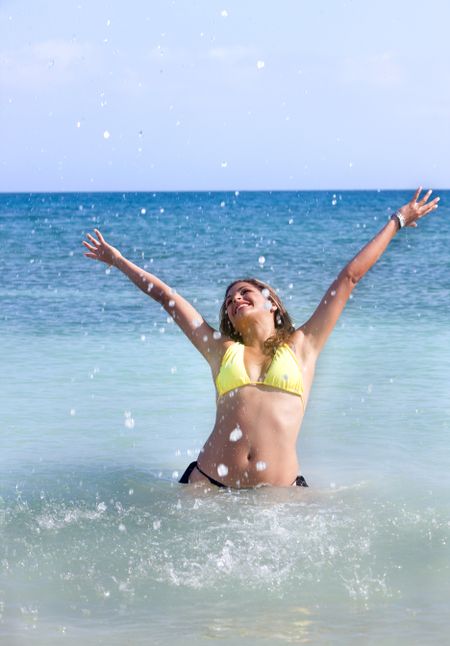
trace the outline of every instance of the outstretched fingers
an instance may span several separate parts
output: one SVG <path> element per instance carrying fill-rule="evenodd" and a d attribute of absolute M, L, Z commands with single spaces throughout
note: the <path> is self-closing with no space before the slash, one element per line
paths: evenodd
<path fill-rule="evenodd" d="M 82 241 L 82 243 L 88 250 L 92 252 L 96 252 L 98 248 L 91 245 L 87 242 L 86 241 Z"/>
<path fill-rule="evenodd" d="M 86 257 L 95 259 L 111 266 L 114 265 L 117 258 L 121 256 L 119 251 L 107 243 L 98 229 L 94 229 L 94 235 L 90 233 L 86 233 L 86 239 L 81 242 L 87 250 Z"/>
<path fill-rule="evenodd" d="M 418 203 L 421 205 L 427 204 L 426 203 L 432 194 L 432 190 L 430 188 L 423 197 Z"/>
<path fill-rule="evenodd" d="M 416 209 L 419 217 L 422 217 L 437 208 L 440 197 L 435 197 L 432 201 L 428 202 L 428 200 L 432 192 L 430 189 L 425 196 L 421 201 L 416 204 Z"/>
<path fill-rule="evenodd" d="M 98 229 L 94 229 L 94 231 L 96 234 L 100 242 L 100 243 L 104 244 L 105 242 L 105 241 L 102 235 Z"/>
<path fill-rule="evenodd" d="M 423 214 L 426 214 L 437 208 L 440 200 L 440 197 L 436 197 L 430 202 L 425 205 L 424 206 L 425 210 Z"/>
<path fill-rule="evenodd" d="M 422 186 L 419 186 L 414 195 L 411 201 L 413 203 L 417 202 L 418 199 L 422 190 Z"/>
<path fill-rule="evenodd" d="M 440 196 L 435 198 L 429 202 L 428 201 L 432 193 L 431 189 L 428 190 L 423 197 L 419 200 L 417 199 L 420 194 L 421 188 L 416 191 L 416 192 L 412 201 L 410 205 L 412 208 L 413 217 L 408 226 L 417 227 L 417 220 L 418 220 L 427 215 L 437 208 L 440 200 Z"/>
<path fill-rule="evenodd" d="M 91 234 L 87 233 L 87 238 L 96 246 L 94 247 L 98 247 L 100 244 L 99 240 L 93 237 Z"/>
<path fill-rule="evenodd" d="M 429 201 L 433 191 L 430 189 L 426 191 L 421 198 L 422 187 L 420 186 L 415 192 L 413 198 L 399 210 L 400 213 L 403 217 L 405 226 L 412 227 L 417 227 L 417 221 L 437 209 L 440 197 L 435 197 L 433 200 Z"/>

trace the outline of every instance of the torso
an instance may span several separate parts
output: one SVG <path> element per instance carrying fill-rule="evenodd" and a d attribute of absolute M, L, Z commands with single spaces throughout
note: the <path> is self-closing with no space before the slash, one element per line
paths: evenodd
<path fill-rule="evenodd" d="M 296 443 L 311 385 L 314 369 L 304 358 L 298 343 L 290 345 L 301 366 L 304 386 L 302 397 L 270 386 L 259 384 L 271 363 L 266 356 L 256 353 L 250 348 L 245 348 L 245 369 L 252 383 L 232 390 L 218 398 L 215 425 L 198 458 L 198 463 L 202 470 L 213 478 L 230 487 L 251 487 L 264 483 L 280 486 L 290 486 L 299 472 Z M 204 477 L 195 469 L 190 478 L 191 482 L 205 481 Z M 220 369 L 222 356 L 216 365 L 211 365 L 215 380 Z M 232 343 L 224 344 L 223 355 Z"/>

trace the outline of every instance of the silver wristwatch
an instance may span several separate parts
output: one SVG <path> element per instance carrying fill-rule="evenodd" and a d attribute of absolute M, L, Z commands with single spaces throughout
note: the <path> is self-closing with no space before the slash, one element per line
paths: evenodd
<path fill-rule="evenodd" d="M 402 213 L 398 210 L 390 217 L 391 221 L 393 219 L 397 220 L 400 229 L 404 227 L 406 224 L 405 219 Z"/>

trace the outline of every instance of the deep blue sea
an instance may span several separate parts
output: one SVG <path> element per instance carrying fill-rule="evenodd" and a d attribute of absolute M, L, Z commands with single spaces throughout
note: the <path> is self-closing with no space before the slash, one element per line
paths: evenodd
<path fill-rule="evenodd" d="M 402 230 L 355 291 L 321 357 L 297 449 L 309 490 L 265 488 L 247 491 L 202 491 L 177 484 L 177 477 L 196 455 L 214 425 L 214 391 L 208 366 L 163 311 L 117 271 L 85 258 L 81 241 L 95 227 L 127 257 L 162 278 L 191 301 L 214 326 L 226 284 L 238 277 L 254 275 L 276 286 L 297 325 L 307 319 L 340 269 L 384 224 L 390 214 L 412 197 L 410 191 L 4 194 L 0 198 L 0 643 L 8 645 L 142 644 L 171 645 L 182 638 L 188 644 L 258 644 L 443 644 L 450 629 L 450 192 L 442 191 L 440 208 L 413 229 Z"/>

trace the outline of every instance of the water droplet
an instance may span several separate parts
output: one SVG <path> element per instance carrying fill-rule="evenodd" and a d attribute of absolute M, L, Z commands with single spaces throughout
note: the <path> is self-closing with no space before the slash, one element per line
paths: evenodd
<path fill-rule="evenodd" d="M 171 374 L 175 374 L 177 372 L 177 368 L 176 366 L 172 366 L 170 370 Z"/>
<path fill-rule="evenodd" d="M 134 491 L 131 487 L 128 492 L 128 493 L 130 496 L 134 494 Z"/>
<path fill-rule="evenodd" d="M 232 430 L 229 437 L 230 441 L 235 442 L 242 438 L 243 433 L 238 424 L 235 429 Z"/>
<path fill-rule="evenodd" d="M 261 255 L 258 259 L 258 263 L 261 265 L 265 265 L 264 264 L 266 260 L 265 257 Z"/>
<path fill-rule="evenodd" d="M 228 162 L 226 161 L 222 161 L 221 163 L 221 167 L 224 168 L 226 168 L 228 166 Z"/>
<path fill-rule="evenodd" d="M 220 207 L 223 208 L 224 208 L 226 204 L 225 201 L 223 201 L 220 203 Z"/>
<path fill-rule="evenodd" d="M 220 339 L 222 335 L 221 335 L 220 331 L 214 331 L 213 334 L 213 338 L 216 340 Z"/>
<path fill-rule="evenodd" d="M 76 409 L 72 408 L 71 410 L 70 408 L 70 414 L 71 416 L 75 416 L 76 414 Z"/>
<path fill-rule="evenodd" d="M 266 462 L 262 461 L 258 461 L 256 464 L 256 470 L 258 471 L 262 471 L 266 469 L 267 467 L 267 466 Z"/>
<path fill-rule="evenodd" d="M 228 11 L 225 9 L 221 11 L 221 16 L 224 17 L 228 17 Z"/>
<path fill-rule="evenodd" d="M 165 209 L 163 208 L 161 208 L 159 209 L 160 213 L 164 213 L 165 211 Z"/>
<path fill-rule="evenodd" d="M 79 121 L 76 122 L 76 127 L 79 128 L 81 127 L 81 122 Z"/>
<path fill-rule="evenodd" d="M 133 417 L 132 416 L 131 411 L 125 411 L 124 414 L 124 423 L 125 427 L 129 429 L 133 429 L 135 425 L 135 421 Z"/>
<path fill-rule="evenodd" d="M 331 296 L 335 296 L 336 294 L 336 290 L 332 290 L 331 292 Z"/>
<path fill-rule="evenodd" d="M 288 224 L 291 225 L 295 222 L 294 221 L 292 218 L 288 220 Z"/>
<path fill-rule="evenodd" d="M 146 336 L 143 334 L 141 334 L 140 339 L 143 342 L 147 341 L 146 340 Z"/>
<path fill-rule="evenodd" d="M 161 525 L 161 521 L 159 520 L 155 520 L 153 523 L 153 529 L 156 530 L 160 529 Z"/>
<path fill-rule="evenodd" d="M 178 479 L 179 475 L 179 472 L 175 470 L 175 471 L 172 472 L 172 478 L 174 479 Z"/>
<path fill-rule="evenodd" d="M 122 523 L 120 523 L 118 527 L 119 531 L 122 532 L 126 532 L 126 528 L 124 524 Z"/>
<path fill-rule="evenodd" d="M 146 212 L 146 208 L 141 208 L 140 213 L 143 215 L 145 215 L 147 211 Z"/>
<path fill-rule="evenodd" d="M 217 468 L 217 471 L 218 475 L 222 477 L 227 475 L 228 473 L 228 467 L 224 464 L 219 464 Z"/>
<path fill-rule="evenodd" d="M 257 69 L 263 69 L 265 66 L 265 62 L 262 60 L 258 60 L 256 64 Z"/>
<path fill-rule="evenodd" d="M 111 135 L 110 135 L 109 131 L 105 130 L 103 134 L 103 136 L 105 140 L 109 139 Z"/>

